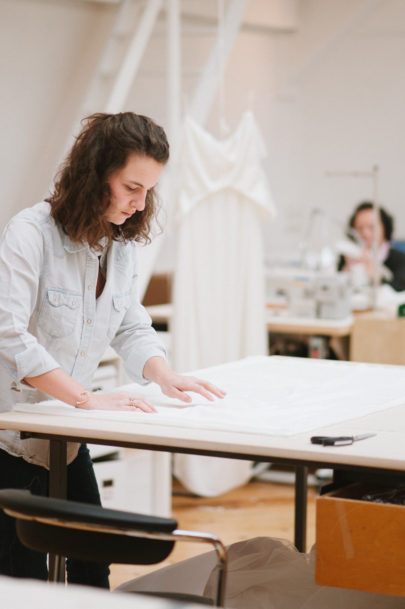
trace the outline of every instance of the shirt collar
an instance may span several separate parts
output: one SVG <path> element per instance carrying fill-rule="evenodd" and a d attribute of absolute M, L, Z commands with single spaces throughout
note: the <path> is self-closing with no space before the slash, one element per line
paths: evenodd
<path fill-rule="evenodd" d="M 95 256 L 98 256 L 106 249 L 108 241 L 107 237 L 104 237 L 98 242 L 102 249 L 98 250 L 89 247 L 88 243 L 84 242 L 74 242 L 63 232 L 63 246 L 66 251 L 70 253 L 75 253 L 82 250 L 87 249 Z"/>

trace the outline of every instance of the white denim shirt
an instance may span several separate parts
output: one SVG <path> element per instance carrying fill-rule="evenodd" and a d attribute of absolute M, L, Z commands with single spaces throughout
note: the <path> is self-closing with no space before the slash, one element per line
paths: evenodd
<path fill-rule="evenodd" d="M 97 300 L 96 291 L 99 266 L 97 253 L 85 244 L 73 243 L 51 217 L 49 203 L 42 202 L 20 212 L 7 224 L 0 241 L 0 411 L 10 410 L 16 402 L 34 403 L 50 397 L 26 385 L 23 379 L 40 375 L 59 367 L 89 389 L 92 378 L 107 348 L 110 344 L 123 359 L 127 373 L 137 382 L 145 383 L 142 373 L 146 361 L 153 356 L 165 357 L 165 350 L 151 324 L 151 319 L 138 300 L 137 247 L 134 242 L 124 243 L 114 241 L 108 249 L 106 263 L 107 273 L 105 287 Z M 17 431 L 0 431 L 0 448 L 33 463 L 49 467 L 49 441 L 35 439 L 21 440 Z M 68 457 L 70 461 L 76 456 L 78 445 L 69 445 Z"/>

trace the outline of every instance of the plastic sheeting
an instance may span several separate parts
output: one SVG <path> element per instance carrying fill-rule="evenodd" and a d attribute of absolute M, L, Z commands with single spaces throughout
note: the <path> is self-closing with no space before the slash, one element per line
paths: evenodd
<path fill-rule="evenodd" d="M 308 554 L 298 552 L 292 544 L 284 540 L 265 537 L 260 537 L 232 544 L 229 548 L 229 565 L 225 606 L 231 609 L 320 609 L 399 609 L 404 607 L 404 598 L 318 585 L 314 582 L 315 545 Z M 218 575 L 215 569 L 210 576 L 204 591 L 205 596 L 213 596 Z"/>
<path fill-rule="evenodd" d="M 267 354 L 267 339 L 264 312 L 264 265 L 262 223 L 275 213 L 266 177 L 261 165 L 265 152 L 264 144 L 252 114 L 248 112 L 244 114 L 234 134 L 223 140 L 217 140 L 190 119 L 186 120 L 180 158 L 179 172 L 181 183 L 177 213 L 179 227 L 173 296 L 174 312 L 171 328 L 173 340 L 173 360 L 175 369 L 183 372 L 227 362 L 250 355 Z M 174 462 L 174 472 L 184 485 L 198 495 L 217 495 L 246 482 L 251 474 L 251 463 L 176 454 Z"/>
<path fill-rule="evenodd" d="M 230 609 L 400 609 L 404 608 L 404 598 L 318 585 L 314 581 L 315 546 L 307 553 L 299 553 L 290 541 L 268 537 L 257 537 L 232 544 L 228 548 L 228 565 L 225 606 Z M 158 590 L 186 592 L 190 594 L 201 594 L 211 598 L 215 597 L 217 577 L 215 552 L 208 552 L 155 571 L 148 575 L 125 583 L 118 589 L 126 591 L 149 591 Z"/>

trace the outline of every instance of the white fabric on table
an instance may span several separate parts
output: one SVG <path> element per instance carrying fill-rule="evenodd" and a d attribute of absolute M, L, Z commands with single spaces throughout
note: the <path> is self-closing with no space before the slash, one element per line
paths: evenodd
<path fill-rule="evenodd" d="M 264 313 L 264 265 L 262 223 L 275 212 L 267 182 L 261 163 L 265 153 L 264 144 L 252 114 L 245 113 L 233 135 L 223 140 L 217 140 L 190 119 L 186 119 L 180 157 L 179 170 L 181 181 L 177 213 L 179 225 L 173 295 L 174 313 L 171 326 L 174 368 L 183 372 L 223 363 L 251 355 L 267 354 L 267 337 Z M 200 495 L 216 495 L 246 482 L 251 474 L 251 463 L 176 454 L 174 470 L 177 477 L 191 490 Z"/>
<path fill-rule="evenodd" d="M 153 414 L 141 412 L 124 411 L 82 410 L 73 408 L 56 400 L 50 400 L 35 404 L 17 404 L 14 410 L 89 418 L 130 421 L 153 425 L 182 426 L 215 431 L 236 431 L 254 434 L 268 434 L 274 436 L 289 436 L 347 421 L 347 435 L 351 431 L 350 420 L 404 404 L 405 388 L 404 366 L 399 366 L 278 356 L 257 356 L 192 373 L 222 386 L 228 393 L 224 399 L 210 402 L 195 394 L 190 405 L 164 396 L 156 384 L 141 386 L 135 384 L 125 385 L 122 389 L 144 396 L 155 406 L 158 412 Z"/>
<path fill-rule="evenodd" d="M 37 580 L 0 576 L 0 594 L 1 604 L 4 609 L 87 609 L 92 606 L 98 609 L 153 609 L 170 609 L 171 605 L 165 599 L 139 595 L 112 594 L 110 591 L 88 586 L 69 584 L 69 586 L 59 585 L 51 585 L 47 582 Z M 199 609 L 194 605 L 188 605 L 183 609 Z"/>

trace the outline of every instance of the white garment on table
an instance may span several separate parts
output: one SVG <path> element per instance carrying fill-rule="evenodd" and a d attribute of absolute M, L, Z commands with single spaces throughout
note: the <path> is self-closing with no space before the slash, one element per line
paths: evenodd
<path fill-rule="evenodd" d="M 245 112 L 234 134 L 223 140 L 217 140 L 190 119 L 186 119 L 179 169 L 181 181 L 177 213 L 179 225 L 173 295 L 174 311 L 172 326 L 174 368 L 183 372 L 215 365 L 252 355 L 267 354 L 267 336 L 264 312 L 264 263 L 262 223 L 275 213 L 266 177 L 261 165 L 265 152 L 263 141 L 252 114 Z M 189 488 L 200 495 L 215 495 L 246 482 L 251 474 L 251 463 L 181 455 L 175 455 L 175 474 Z"/>
<path fill-rule="evenodd" d="M 72 584 L 66 585 L 51 585 L 47 582 L 38 580 L 12 577 L 0 575 L 0 595 L 2 606 L 8 609 L 20 609 L 24 608 L 35 609 L 86 609 L 90 607 L 97 607 L 97 609 L 136 609 L 167 609 L 167 601 L 157 597 L 134 597 L 133 595 L 115 594 L 112 602 L 111 591 L 86 585 Z"/>

